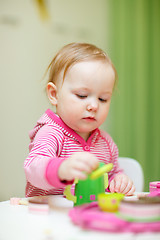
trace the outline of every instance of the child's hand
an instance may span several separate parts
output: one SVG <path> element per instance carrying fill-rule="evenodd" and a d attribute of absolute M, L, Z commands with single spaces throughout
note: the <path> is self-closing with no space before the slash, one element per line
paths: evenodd
<path fill-rule="evenodd" d="M 110 190 L 111 192 L 115 192 L 122 193 L 129 196 L 129 195 L 133 195 L 133 194 L 135 191 L 135 186 L 134 186 L 132 181 L 127 175 L 123 174 L 119 174 L 115 176 L 113 180 L 111 180 L 110 185 Z"/>
<path fill-rule="evenodd" d="M 86 152 L 77 152 L 79 153 L 75 153 L 68 158 L 69 159 L 64 160 L 60 166 L 58 171 L 58 175 L 61 181 L 65 180 L 69 181 L 74 179 L 76 178 L 81 179 L 85 179 L 87 178 L 87 174 L 91 173 L 92 171 L 98 167 L 99 163 L 98 164 L 98 160 L 93 154 Z"/>

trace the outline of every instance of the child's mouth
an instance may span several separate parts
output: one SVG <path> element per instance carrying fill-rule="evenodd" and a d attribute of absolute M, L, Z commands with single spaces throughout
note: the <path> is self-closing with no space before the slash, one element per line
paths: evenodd
<path fill-rule="evenodd" d="M 82 119 L 85 119 L 83 120 L 89 121 L 93 121 L 97 120 L 93 117 L 86 117 Z"/>

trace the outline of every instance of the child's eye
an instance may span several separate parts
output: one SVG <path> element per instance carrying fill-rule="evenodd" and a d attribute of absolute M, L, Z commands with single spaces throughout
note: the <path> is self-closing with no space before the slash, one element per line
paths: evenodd
<path fill-rule="evenodd" d="M 107 102 L 107 99 L 100 98 L 98 99 L 102 102 Z"/>
<path fill-rule="evenodd" d="M 84 95 L 76 94 L 77 97 L 81 99 L 83 99 L 87 97 L 87 95 Z"/>

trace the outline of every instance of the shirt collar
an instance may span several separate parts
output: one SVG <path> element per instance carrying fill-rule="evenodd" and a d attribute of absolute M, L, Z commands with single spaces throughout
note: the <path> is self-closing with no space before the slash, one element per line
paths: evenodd
<path fill-rule="evenodd" d="M 99 135 L 99 131 L 100 132 L 98 128 L 97 128 L 94 130 L 92 132 L 87 141 L 86 141 L 78 134 L 72 129 L 64 123 L 62 119 L 56 114 L 52 111 L 52 110 L 48 109 L 47 108 L 46 113 L 56 124 L 58 124 L 61 129 L 64 133 L 66 135 L 73 138 L 77 141 L 81 143 L 83 145 L 91 145 L 92 140 L 97 138 L 96 137 Z"/>

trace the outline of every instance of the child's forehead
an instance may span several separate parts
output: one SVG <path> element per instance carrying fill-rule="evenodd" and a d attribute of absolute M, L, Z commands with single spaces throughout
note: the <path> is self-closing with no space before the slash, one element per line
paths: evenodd
<path fill-rule="evenodd" d="M 64 87 L 68 85 L 72 85 L 72 87 L 79 87 L 79 88 L 83 87 L 86 88 L 91 86 L 89 85 L 100 83 L 98 84 L 103 84 L 105 88 L 107 78 L 110 78 L 110 70 L 108 69 L 111 69 L 112 74 L 115 81 L 115 74 L 111 64 L 106 61 L 98 60 L 91 60 L 89 61 L 81 61 L 76 63 L 68 69 L 66 73 L 65 72 L 65 68 L 62 70 L 60 74 L 56 85 L 61 87 L 63 86 Z"/>
<path fill-rule="evenodd" d="M 93 65 L 100 65 L 109 64 L 107 60 L 97 59 L 89 59 L 87 60 L 79 61 L 73 64 L 71 68 L 78 66 L 82 66 Z"/>
<path fill-rule="evenodd" d="M 76 74 L 80 74 L 82 73 L 87 74 L 91 74 L 96 71 L 100 71 L 98 72 L 101 73 L 102 68 L 107 70 L 107 65 L 108 67 L 109 63 L 105 61 L 104 63 L 104 61 L 96 60 L 92 60 L 90 61 L 83 61 L 75 63 L 74 65 L 69 68 L 66 74 L 66 75 L 73 74 L 73 73 Z"/>
<path fill-rule="evenodd" d="M 94 62 L 84 62 L 78 63 L 75 65 L 69 70 L 68 71 L 64 80 L 63 84 L 68 85 L 70 85 L 71 88 L 74 88 L 89 89 L 93 87 L 92 85 L 96 86 L 97 89 L 98 85 L 99 85 L 103 86 L 100 88 L 108 88 L 108 84 L 109 85 L 115 81 L 115 74 L 113 68 L 112 70 L 112 66 L 107 63 L 103 64 L 99 62 Z"/>

